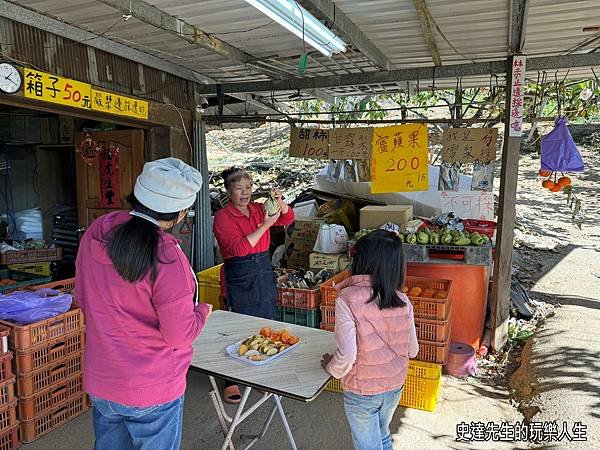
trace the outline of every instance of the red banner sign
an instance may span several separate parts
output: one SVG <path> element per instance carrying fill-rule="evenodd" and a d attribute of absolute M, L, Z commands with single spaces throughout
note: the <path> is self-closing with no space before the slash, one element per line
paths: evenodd
<path fill-rule="evenodd" d="M 121 208 L 120 182 L 119 175 L 119 148 L 109 143 L 103 143 L 99 158 L 100 184 L 100 208 L 104 208 L 117 209 Z"/>

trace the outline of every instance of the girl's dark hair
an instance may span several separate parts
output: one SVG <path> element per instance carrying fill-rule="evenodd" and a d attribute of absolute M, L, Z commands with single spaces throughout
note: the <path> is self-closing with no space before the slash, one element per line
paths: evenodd
<path fill-rule="evenodd" d="M 367 303 L 375 301 L 380 309 L 403 307 L 407 304 L 401 299 L 397 292 L 404 283 L 406 271 L 405 253 L 401 242 L 397 234 L 384 230 L 376 230 L 364 236 L 357 241 L 355 248 L 356 252 L 354 256 L 351 269 L 352 275 L 371 275 L 373 292 Z"/>
<path fill-rule="evenodd" d="M 252 179 L 248 172 L 242 168 L 234 166 L 229 168 L 222 171 L 221 176 L 223 179 L 225 184 L 225 188 L 227 191 L 233 182 L 237 182 L 245 178 L 252 181 Z"/>
<path fill-rule="evenodd" d="M 114 229 L 106 242 L 108 254 L 118 274 L 125 280 L 132 283 L 142 280 L 150 271 L 152 280 L 156 280 L 158 260 L 159 227 L 144 219 L 131 215 L 131 219 Z M 135 211 L 139 212 L 159 221 L 174 221 L 178 216 L 180 212 L 170 213 L 159 213 L 142 205 L 132 192 L 127 199 Z"/>

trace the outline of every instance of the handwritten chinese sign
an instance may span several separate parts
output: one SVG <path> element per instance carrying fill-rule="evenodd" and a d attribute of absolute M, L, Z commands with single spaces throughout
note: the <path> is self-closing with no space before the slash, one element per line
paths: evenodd
<path fill-rule="evenodd" d="M 148 102 L 112 93 L 105 92 L 92 89 L 92 110 L 113 114 L 147 119 L 148 115 Z"/>
<path fill-rule="evenodd" d="M 440 205 L 442 212 L 453 212 L 458 217 L 465 219 L 494 220 L 494 200 L 492 192 L 476 191 L 444 191 L 440 193 Z"/>
<path fill-rule="evenodd" d="M 520 137 L 522 132 L 523 116 L 524 88 L 525 76 L 526 60 L 526 56 L 517 56 L 513 58 L 512 71 L 511 97 L 509 131 L 509 136 L 515 136 Z"/>
<path fill-rule="evenodd" d="M 289 156 L 314 159 L 329 159 L 329 134 L 330 130 L 326 129 L 318 129 L 300 128 L 292 127 L 291 131 L 290 140 Z"/>
<path fill-rule="evenodd" d="M 496 160 L 496 144 L 498 133 L 497 128 L 450 128 L 443 131 L 442 147 L 442 160 L 449 163 L 473 163 L 476 161 L 487 163 Z"/>
<path fill-rule="evenodd" d="M 107 143 L 103 145 L 99 155 L 100 187 L 100 208 L 121 208 L 120 182 L 119 173 L 119 148 L 111 144 Z"/>
<path fill-rule="evenodd" d="M 371 156 L 371 151 L 373 128 L 338 128 L 330 132 L 330 137 L 329 158 L 337 160 L 368 160 Z"/>
<path fill-rule="evenodd" d="M 24 68 L 24 97 L 62 105 L 82 109 L 92 110 L 142 119 L 148 119 L 148 102 L 143 100 L 133 98 L 93 89 L 90 84 L 69 79 L 33 69 Z"/>
<path fill-rule="evenodd" d="M 428 190 L 428 130 L 426 124 L 409 124 L 403 125 L 377 128 L 373 129 L 371 165 L 371 193 L 379 193 L 415 191 Z"/>

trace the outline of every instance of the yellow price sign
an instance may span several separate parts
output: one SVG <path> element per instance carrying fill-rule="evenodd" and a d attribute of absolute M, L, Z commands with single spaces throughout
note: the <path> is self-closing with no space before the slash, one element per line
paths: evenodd
<path fill-rule="evenodd" d="M 45 72 L 24 68 L 24 97 L 77 108 L 90 109 L 91 105 L 91 87 L 89 84 L 61 77 Z"/>
<path fill-rule="evenodd" d="M 142 100 L 104 91 L 93 89 L 90 84 L 73 80 L 33 69 L 24 68 L 24 97 L 81 109 L 92 110 L 115 115 L 127 116 L 139 119 L 148 119 L 149 105 L 147 101 Z"/>
<path fill-rule="evenodd" d="M 378 127 L 373 129 L 371 164 L 371 193 L 379 193 L 418 191 L 428 190 L 428 125 L 420 123 L 386 127 Z"/>
<path fill-rule="evenodd" d="M 113 114 L 143 119 L 148 119 L 148 103 L 149 102 L 112 93 L 92 89 L 92 101 L 91 106 L 92 110 Z"/>

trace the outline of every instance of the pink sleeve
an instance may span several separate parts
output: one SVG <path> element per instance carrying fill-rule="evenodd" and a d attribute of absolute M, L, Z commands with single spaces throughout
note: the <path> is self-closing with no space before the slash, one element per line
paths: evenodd
<path fill-rule="evenodd" d="M 408 306 L 410 307 L 409 318 L 411 322 L 410 334 L 409 357 L 412 358 L 416 357 L 419 351 L 419 346 L 417 338 L 415 325 L 414 318 L 414 314 L 412 304 L 408 300 Z"/>
<path fill-rule="evenodd" d="M 353 316 L 349 308 L 345 302 L 338 297 L 336 301 L 335 315 L 336 319 L 335 331 L 337 347 L 337 351 L 327 367 L 328 373 L 334 377 L 339 379 L 346 375 L 352 368 L 356 360 L 357 353 L 356 328 Z"/>
<path fill-rule="evenodd" d="M 194 307 L 194 296 L 195 284 L 192 270 L 183 252 L 175 246 L 166 245 L 162 255 L 159 248 L 159 257 L 164 261 L 169 261 L 169 263 L 160 264 L 157 276 L 153 286 L 152 302 L 158 316 L 160 331 L 165 341 L 175 349 L 185 348 L 191 345 L 202 329 L 206 321 L 209 309 L 208 304 L 200 304 Z"/>
<path fill-rule="evenodd" d="M 295 214 L 292 207 L 289 207 L 288 212 L 285 214 L 280 215 L 280 216 L 277 221 L 276 220 L 275 226 L 285 226 L 289 225 L 293 223 L 295 219 Z"/>
<path fill-rule="evenodd" d="M 252 252 L 253 248 L 247 238 L 242 232 L 240 228 L 233 218 L 227 215 L 227 213 L 223 212 L 215 216 L 213 230 L 215 236 L 218 242 L 220 250 L 228 255 L 239 257 L 240 256 L 245 256 Z"/>

